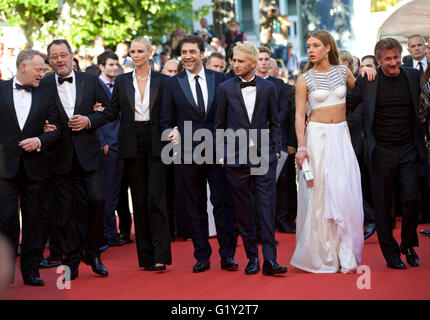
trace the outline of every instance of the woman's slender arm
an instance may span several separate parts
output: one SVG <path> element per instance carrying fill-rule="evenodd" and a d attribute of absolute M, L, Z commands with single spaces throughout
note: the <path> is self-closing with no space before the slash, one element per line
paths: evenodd
<path fill-rule="evenodd" d="M 304 135 L 306 115 L 307 93 L 308 88 L 306 82 L 301 75 L 298 79 L 296 86 L 296 104 L 295 125 L 298 147 L 299 148 L 306 148 L 305 142 Z M 305 158 L 309 160 L 307 150 L 297 150 L 296 157 L 296 161 L 300 168 L 302 167 L 302 164 Z"/>

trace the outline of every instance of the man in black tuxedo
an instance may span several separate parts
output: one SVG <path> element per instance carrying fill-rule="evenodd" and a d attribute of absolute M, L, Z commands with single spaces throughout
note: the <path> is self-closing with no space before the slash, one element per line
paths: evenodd
<path fill-rule="evenodd" d="M 61 133 L 60 139 L 51 149 L 48 154 L 48 163 L 54 187 L 58 209 L 58 215 L 57 220 L 60 238 L 65 256 L 64 264 L 70 267 L 72 281 L 78 276 L 78 267 L 80 262 L 82 249 L 82 258 L 84 262 L 92 267 L 93 272 L 106 277 L 108 273 L 100 258 L 99 248 L 104 244 L 103 227 L 104 205 L 102 190 L 101 151 L 99 140 L 95 130 L 109 121 L 106 113 L 93 111 L 93 106 L 97 103 L 101 103 L 105 108 L 110 107 L 110 103 L 106 93 L 97 76 L 72 70 L 73 56 L 71 48 L 66 40 L 61 39 L 52 41 L 48 48 L 48 56 L 54 73 L 44 78 L 41 82 L 41 86 L 47 90 L 51 102 L 55 104 L 59 112 Z M 77 198 L 77 183 L 84 190 L 87 203 L 88 215 L 87 223 L 88 227 L 82 244 L 74 224 L 77 214 L 76 202 Z"/>
<path fill-rule="evenodd" d="M 237 76 L 226 81 L 219 86 L 217 93 L 218 98 L 216 120 L 217 138 L 217 159 L 224 167 L 232 198 L 234 217 L 242 237 L 247 257 L 249 261 L 245 269 L 245 273 L 250 275 L 258 273 L 260 269 L 257 240 L 254 221 L 253 195 L 257 198 L 256 203 L 260 219 L 262 243 L 262 249 L 264 258 L 263 275 L 273 275 L 287 272 L 287 268 L 279 265 L 276 261 L 275 226 L 276 165 L 281 149 L 281 133 L 277 108 L 277 92 L 274 84 L 255 75 L 255 71 L 259 55 L 258 49 L 249 42 L 236 44 L 233 55 L 234 71 Z M 232 138 L 228 132 L 234 132 Z M 250 185 L 254 184 L 254 193 Z"/>
<path fill-rule="evenodd" d="M 46 91 L 39 87 L 39 82 L 44 74 L 44 58 L 40 52 L 33 50 L 20 51 L 17 60 L 17 73 L 15 78 L 0 83 L 0 106 L 2 115 L 0 122 L 0 232 L 7 236 L 12 243 L 15 254 L 17 250 L 19 237 L 19 228 L 11 228 L 15 223 L 18 212 L 18 201 L 20 200 L 22 224 L 21 271 L 25 285 L 43 286 L 44 282 L 40 277 L 38 268 L 42 251 L 40 245 L 43 236 L 42 229 L 42 203 L 46 170 L 43 154 L 48 146 L 59 139 L 59 130 L 43 133 L 43 127 L 46 119 L 58 126 L 58 116 L 55 106 L 50 102 Z"/>
<path fill-rule="evenodd" d="M 204 41 L 199 37 L 194 35 L 183 38 L 179 45 L 181 49 L 181 60 L 184 64 L 185 70 L 173 77 L 166 80 L 161 109 L 160 124 L 162 130 L 170 130 L 169 139 L 176 145 L 181 139 L 181 156 L 177 155 L 181 163 L 179 167 L 183 177 L 187 208 L 191 223 L 192 237 L 194 248 L 194 256 L 197 261 L 193 268 L 193 272 L 202 272 L 209 269 L 212 250 L 208 240 L 209 236 L 208 223 L 206 184 L 208 183 L 210 188 L 210 200 L 214 207 L 213 211 L 218 241 L 220 245 L 219 253 L 221 257 L 221 268 L 227 270 L 237 270 L 238 266 L 234 259 L 236 244 L 236 238 L 234 231 L 233 219 L 227 184 L 224 173 L 220 165 L 214 164 L 214 158 L 199 165 L 192 156 L 196 147 L 201 141 L 184 141 L 188 138 L 183 134 L 186 129 L 194 134 L 198 129 L 209 130 L 214 136 L 216 108 L 215 104 L 217 86 L 225 80 L 225 75 L 202 67 L 202 62 L 204 55 Z M 202 143 L 212 143 L 211 139 Z"/>
<path fill-rule="evenodd" d="M 388 267 L 401 270 L 406 268 L 400 258 L 401 253 L 405 254 L 409 265 L 415 267 L 419 266 L 419 259 L 413 247 L 418 246 L 418 238 L 416 230 L 418 217 L 418 161 L 426 162 L 426 155 L 424 141 L 424 129 L 419 121 L 418 110 L 418 100 L 420 92 L 419 71 L 401 66 L 401 56 L 402 48 L 399 42 L 392 38 L 386 38 L 379 41 L 375 47 L 375 55 L 380 66 L 376 80 L 370 83 L 366 78 L 358 78 L 353 93 L 348 95 L 348 107 L 355 107 L 362 101 L 364 108 L 364 118 L 368 152 L 368 161 L 370 165 L 373 202 L 376 218 L 376 228 L 380 246 Z M 391 215 L 392 192 L 398 180 L 402 196 L 402 220 L 401 241 L 400 248 L 393 235 L 391 225 L 392 220 Z"/>
<path fill-rule="evenodd" d="M 275 207 L 276 213 L 276 224 L 280 232 L 291 233 L 295 233 L 295 225 L 296 211 L 295 206 L 290 204 L 297 198 L 296 191 L 292 190 L 290 193 L 291 176 L 294 176 L 294 185 L 295 183 L 295 167 L 294 156 L 296 149 L 293 144 L 295 133 L 294 125 L 291 125 L 291 115 L 289 101 L 289 94 L 292 86 L 287 84 L 281 79 L 276 78 L 269 75 L 269 71 L 271 67 L 271 52 L 269 48 L 262 46 L 258 48 L 259 52 L 259 59 L 257 64 L 256 75 L 274 83 L 276 88 L 278 107 L 278 119 L 281 125 L 282 141 L 282 147 L 283 151 L 288 153 L 288 157 L 284 165 L 281 169 L 276 186 L 276 203 Z M 259 220 L 258 217 L 256 221 L 257 227 L 257 238 L 261 240 L 260 233 Z"/>

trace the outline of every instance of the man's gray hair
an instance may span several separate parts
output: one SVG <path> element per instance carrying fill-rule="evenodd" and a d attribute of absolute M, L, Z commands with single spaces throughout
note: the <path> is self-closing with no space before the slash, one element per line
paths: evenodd
<path fill-rule="evenodd" d="M 32 58 L 36 55 L 39 55 L 44 61 L 45 59 L 45 55 L 37 50 L 30 49 L 28 50 L 22 50 L 18 55 L 16 61 L 16 66 L 18 70 L 20 66 L 24 61 L 34 59 Z"/>
<path fill-rule="evenodd" d="M 414 34 L 409 37 L 408 38 L 408 48 L 409 46 L 409 41 L 413 38 L 421 38 L 423 43 L 425 44 L 425 40 L 423 36 L 419 34 Z"/>

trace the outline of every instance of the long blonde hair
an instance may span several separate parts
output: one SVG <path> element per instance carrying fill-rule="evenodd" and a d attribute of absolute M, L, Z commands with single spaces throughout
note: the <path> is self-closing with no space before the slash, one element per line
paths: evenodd
<path fill-rule="evenodd" d="M 328 31 L 324 30 L 316 30 L 308 35 L 306 39 L 306 43 L 310 37 L 312 37 L 316 38 L 322 42 L 324 46 L 330 45 L 330 50 L 328 54 L 329 63 L 332 65 L 339 65 L 339 53 L 338 48 L 336 42 L 333 37 Z M 304 69 L 304 71 L 306 71 L 310 69 L 314 66 L 314 63 L 310 61 L 309 60 Z"/>

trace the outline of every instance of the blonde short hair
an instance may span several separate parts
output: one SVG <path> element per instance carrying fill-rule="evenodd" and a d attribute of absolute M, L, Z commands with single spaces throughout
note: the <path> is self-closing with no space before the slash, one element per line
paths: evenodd
<path fill-rule="evenodd" d="M 243 41 L 245 42 L 240 42 L 236 43 L 236 45 L 233 49 L 233 56 L 236 51 L 241 51 L 246 53 L 252 61 L 258 61 L 259 57 L 259 51 L 256 46 L 254 46 L 251 42 L 247 41 Z"/>
<path fill-rule="evenodd" d="M 133 39 L 132 43 L 135 42 L 139 42 L 143 44 L 144 44 L 148 51 L 150 51 L 152 50 L 152 46 L 150 38 L 147 36 L 141 36 L 143 37 L 138 37 L 134 39 Z"/>

